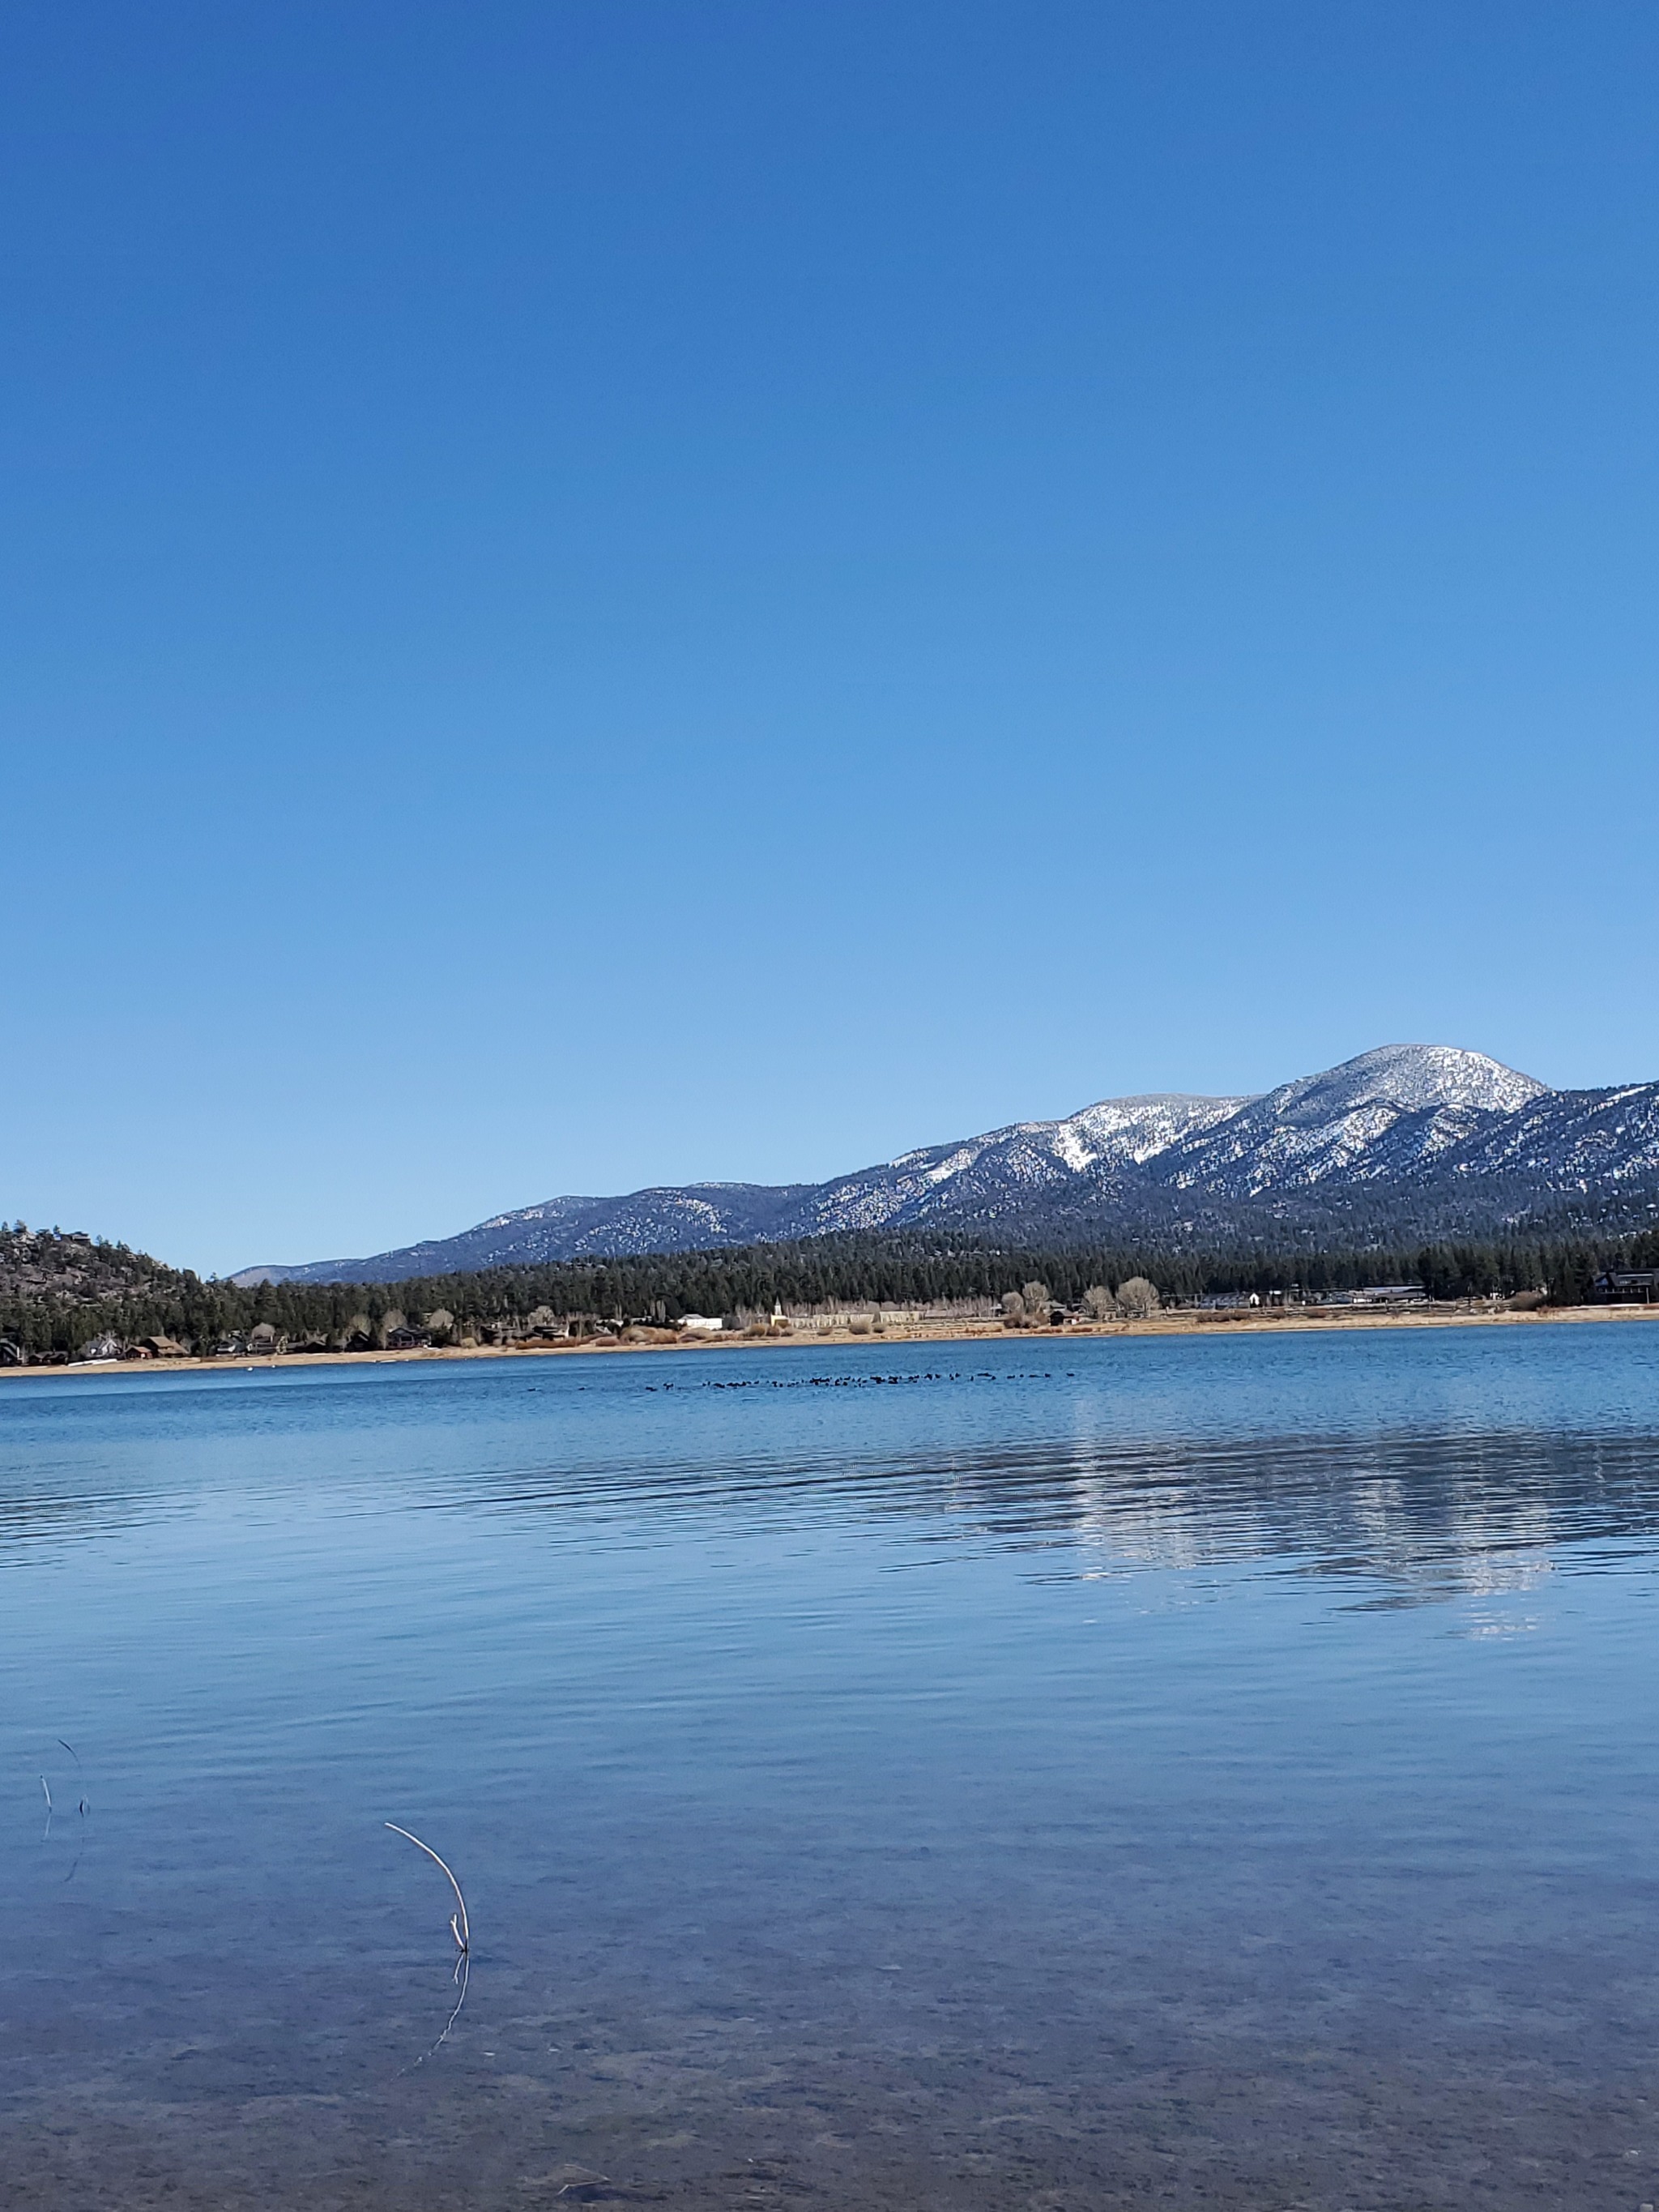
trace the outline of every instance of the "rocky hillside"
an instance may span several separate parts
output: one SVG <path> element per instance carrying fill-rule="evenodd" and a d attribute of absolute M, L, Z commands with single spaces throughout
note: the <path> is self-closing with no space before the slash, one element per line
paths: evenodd
<path fill-rule="evenodd" d="M 72 1308 L 98 1305 L 137 1296 L 173 1293 L 196 1279 L 119 1243 L 108 1243 L 81 1232 L 31 1231 L 21 1223 L 0 1228 L 0 1306 L 22 1302 Z"/>

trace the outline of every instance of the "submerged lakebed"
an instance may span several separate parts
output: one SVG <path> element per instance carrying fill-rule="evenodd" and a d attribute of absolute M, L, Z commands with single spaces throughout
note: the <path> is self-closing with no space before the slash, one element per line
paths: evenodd
<path fill-rule="evenodd" d="M 0 1808 L 13 1931 L 0 1981 L 0 2094 L 8 2207 L 477 2207 L 578 2202 L 894 2208 L 1641 2206 L 1659 2197 L 1659 1330 L 1589 1328 L 857 1346 L 653 1358 L 37 1379 L 0 1397 Z M 426 1838 L 464 1885 L 472 1938 L 459 2015 L 445 1877 L 385 1822 Z"/>

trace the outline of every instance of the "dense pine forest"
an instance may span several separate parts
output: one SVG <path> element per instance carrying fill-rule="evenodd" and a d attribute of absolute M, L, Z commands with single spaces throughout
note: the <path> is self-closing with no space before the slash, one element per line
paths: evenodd
<path fill-rule="evenodd" d="M 125 1247 L 58 1231 L 31 1231 L 21 1224 L 0 1228 L 0 1346 L 32 1361 L 76 1357 L 89 1347 L 161 1340 L 161 1349 L 210 1352 L 266 1322 L 298 1348 L 369 1349 L 384 1343 L 389 1325 L 410 1323 L 441 1342 L 595 1331 L 631 1322 L 672 1324 L 688 1314 L 744 1316 L 787 1310 L 995 1300 L 1034 1281 L 1046 1285 L 1058 1304 L 1074 1309 L 1091 1286 L 1147 1278 L 1167 1305 L 1234 1291 L 1309 1300 L 1379 1282 L 1418 1281 L 1437 1300 L 1543 1291 L 1554 1304 L 1589 1301 L 1606 1269 L 1659 1267 L 1659 1232 L 1604 1240 L 1579 1235 L 1399 1249 L 1182 1251 L 1085 1243 L 1043 1249 L 903 1234 L 848 1234 L 794 1243 L 530 1267 L 370 1285 L 273 1285 L 246 1288 L 174 1269 Z"/>

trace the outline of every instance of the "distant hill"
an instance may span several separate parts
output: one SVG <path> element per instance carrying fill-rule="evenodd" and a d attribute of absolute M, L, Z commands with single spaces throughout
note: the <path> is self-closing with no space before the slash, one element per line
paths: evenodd
<path fill-rule="evenodd" d="M 1514 1230 L 1535 1220 L 1640 1229 L 1659 1215 L 1659 1084 L 1559 1092 L 1480 1053 L 1445 1046 L 1388 1046 L 1257 1097 L 1212 1098 L 1164 1093 L 1101 1102 L 1060 1121 L 1027 1122 L 917 1151 L 824 1183 L 779 1186 L 714 1183 L 642 1190 L 620 1198 L 565 1196 L 496 1216 L 461 1234 L 363 1258 L 247 1267 L 235 1283 L 380 1282 L 567 1261 L 784 1243 L 855 1231 L 920 1228 L 1047 1244 L 1128 1237 L 1189 1247 L 1291 1234 L 1361 1243 Z"/>
<path fill-rule="evenodd" d="M 76 1309 L 155 1294 L 172 1294 L 196 1283 L 197 1278 L 119 1243 L 110 1243 L 82 1232 L 30 1230 L 21 1224 L 0 1226 L 0 1306 L 17 1303 Z"/>
<path fill-rule="evenodd" d="M 20 1223 L 0 1225 L 0 1367 L 15 1364 L 21 1347 L 35 1359 L 57 1351 L 62 1356 L 112 1329 L 122 1340 L 157 1330 L 176 1330 L 184 1315 L 213 1296 L 194 1274 L 169 1267 L 148 1255 L 76 1231 L 31 1230 Z"/>

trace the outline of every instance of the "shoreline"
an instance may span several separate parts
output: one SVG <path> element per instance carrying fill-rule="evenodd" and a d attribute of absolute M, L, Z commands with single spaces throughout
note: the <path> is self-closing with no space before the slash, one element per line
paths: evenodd
<path fill-rule="evenodd" d="M 642 1354 L 845 1347 L 879 1350 L 896 1345 L 1017 1342 L 1054 1344 L 1103 1339 L 1367 1332 L 1504 1327 L 1528 1328 L 1625 1323 L 1659 1319 L 1659 1304 L 1546 1309 L 1518 1313 L 1497 1310 L 1312 1313 L 1284 1308 L 1211 1314 L 1177 1311 L 1142 1319 L 1014 1331 L 994 1319 L 908 1323 L 877 1333 L 854 1333 L 847 1328 L 804 1328 L 784 1334 L 750 1336 L 741 1332 L 658 1340 L 588 1340 L 495 1346 L 426 1347 L 406 1351 L 289 1352 L 262 1357 L 157 1358 L 51 1364 L 0 1369 L 0 1382 L 42 1376 L 88 1378 L 107 1375 L 266 1371 L 330 1366 L 417 1365 L 438 1362 L 586 1358 Z"/>

